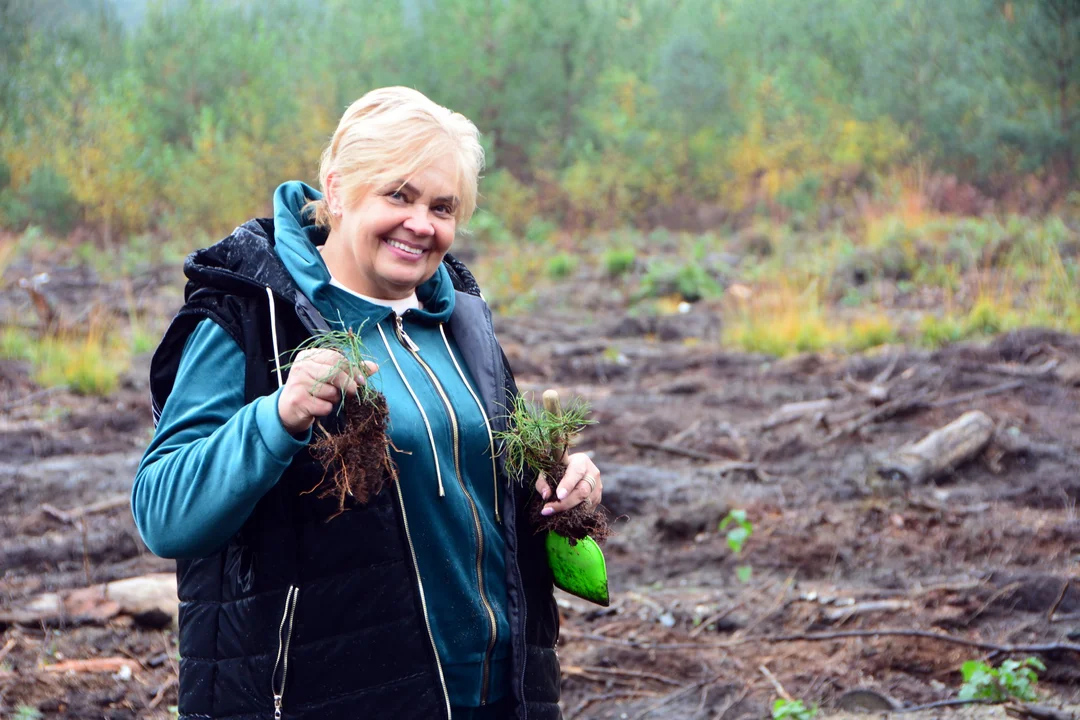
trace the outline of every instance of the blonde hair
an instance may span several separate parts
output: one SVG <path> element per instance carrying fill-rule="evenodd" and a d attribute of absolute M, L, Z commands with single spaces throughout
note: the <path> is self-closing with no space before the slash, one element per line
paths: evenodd
<path fill-rule="evenodd" d="M 325 198 L 309 202 L 304 209 L 313 209 L 317 225 L 332 226 L 335 222 L 326 198 L 330 174 L 334 173 L 334 191 L 347 206 L 358 202 L 370 191 L 396 181 L 404 181 L 447 155 L 453 158 L 456 167 L 459 202 L 454 213 L 459 226 L 467 223 L 476 208 L 478 179 L 484 164 L 484 153 L 476 126 L 466 117 L 437 104 L 418 91 L 403 87 L 387 87 L 370 91 L 350 105 L 343 115 L 330 143 L 321 156 L 319 180 Z"/>

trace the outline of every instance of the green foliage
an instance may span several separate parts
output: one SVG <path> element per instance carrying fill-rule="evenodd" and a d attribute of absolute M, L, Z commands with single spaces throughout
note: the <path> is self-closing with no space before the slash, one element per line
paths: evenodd
<path fill-rule="evenodd" d="M 21 704 L 16 707 L 12 720 L 40 720 L 43 716 L 41 712 L 35 707 L 25 704 Z"/>
<path fill-rule="evenodd" d="M 26 331 L 14 326 L 5 326 L 0 333 L 0 358 L 25 361 L 33 359 L 33 339 Z"/>
<path fill-rule="evenodd" d="M 90 223 L 103 236 L 161 230 L 188 237 L 195 229 L 216 237 L 265 208 L 271 189 L 283 179 L 313 180 L 317 159 L 343 108 L 368 89 L 388 85 L 414 86 L 477 122 L 489 157 L 481 202 L 492 214 L 476 216 L 477 237 L 549 243 L 555 226 L 623 228 L 656 207 L 684 213 L 715 204 L 744 216 L 757 213 L 805 227 L 839 202 L 886 191 L 904 168 L 917 167 L 921 178 L 950 173 L 981 186 L 1016 187 L 1023 178 L 1049 178 L 1047 200 L 1080 173 L 1076 58 L 1080 56 L 1080 7 L 1060 0 L 946 2 L 901 0 L 883 5 L 837 0 L 793 4 L 784 0 L 660 2 L 495 3 L 479 0 L 440 3 L 267 0 L 256 9 L 252 2 L 150 2 L 139 22 L 125 3 L 70 0 L 10 0 L 0 4 L 0 163 L 0 225 L 9 230 L 36 222 L 62 234 L 74 223 Z M 331 28 L 353 42 L 335 45 L 294 42 Z"/>
<path fill-rule="evenodd" d="M 657 258 L 650 261 L 642 281 L 639 295 L 643 297 L 656 297 L 677 294 L 687 302 L 696 302 L 702 299 L 717 296 L 722 290 L 705 266 L 695 261 L 679 264 L 663 258 Z"/>
<path fill-rule="evenodd" d="M 1038 680 L 1037 672 L 1044 672 L 1046 668 L 1045 664 L 1037 658 L 1029 657 L 1021 661 L 1009 659 L 996 668 L 980 661 L 970 660 L 962 665 L 961 671 L 964 682 L 957 697 L 962 700 L 984 699 L 993 702 L 1003 702 L 1008 700 L 1037 701 L 1035 686 Z"/>
<path fill-rule="evenodd" d="M 551 472 L 559 463 L 565 450 L 586 426 L 596 422 L 588 417 L 590 408 L 586 402 L 576 399 L 562 407 L 561 415 L 554 414 L 520 395 L 515 398 L 514 406 L 508 409 L 508 430 L 495 433 L 495 439 L 502 443 L 502 451 L 505 457 L 507 469 L 515 477 L 521 477 L 525 470 Z"/>
<path fill-rule="evenodd" d="M 746 510 L 740 509 L 732 509 L 721 521 L 718 528 L 722 532 L 731 526 L 726 535 L 727 544 L 734 554 L 740 554 L 754 530 L 753 525 L 747 518 Z"/>
<path fill-rule="evenodd" d="M 779 697 L 775 702 L 772 709 L 772 716 L 773 720 L 813 720 L 816 716 L 818 712 L 818 706 L 814 705 L 807 709 L 802 700 L 787 700 Z"/>
<path fill-rule="evenodd" d="M 602 262 L 604 270 L 610 277 L 617 278 L 622 276 L 632 271 L 636 261 L 636 251 L 631 247 L 615 247 L 605 251 L 602 257 Z"/>
<path fill-rule="evenodd" d="M 320 333 L 309 338 L 291 352 L 292 361 L 282 365 L 282 369 L 291 367 L 301 353 L 307 350 L 330 350 L 338 353 L 341 357 L 322 377 L 317 379 L 310 391 L 312 395 L 320 385 L 331 381 L 343 372 L 350 378 L 364 378 L 365 382 L 357 381 L 356 398 L 361 403 L 374 402 L 378 392 L 371 382 L 367 381 L 370 377 L 366 363 L 372 359 L 361 340 L 363 324 L 355 331 L 350 329 L 332 330 Z M 343 402 L 338 411 L 345 406 Z"/>
<path fill-rule="evenodd" d="M 578 261 L 576 256 L 565 252 L 561 252 L 551 257 L 548 261 L 546 267 L 546 271 L 549 277 L 556 280 L 562 280 L 571 276 L 575 271 L 577 267 Z"/>
<path fill-rule="evenodd" d="M 963 323 L 950 315 L 939 316 L 927 315 L 921 320 L 918 340 L 923 346 L 933 349 L 937 349 L 961 340 L 965 337 Z"/>

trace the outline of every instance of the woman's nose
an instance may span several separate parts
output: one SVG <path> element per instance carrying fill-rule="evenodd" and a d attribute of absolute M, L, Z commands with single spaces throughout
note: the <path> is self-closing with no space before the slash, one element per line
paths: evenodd
<path fill-rule="evenodd" d="M 427 207 L 417 204 L 413 209 L 403 224 L 404 228 L 416 235 L 426 237 L 434 234 L 434 226 L 427 216 Z"/>

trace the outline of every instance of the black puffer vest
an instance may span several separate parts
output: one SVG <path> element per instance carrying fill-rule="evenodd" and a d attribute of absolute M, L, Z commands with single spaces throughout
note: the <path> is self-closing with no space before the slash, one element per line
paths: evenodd
<path fill-rule="evenodd" d="M 352 504 L 329 523 L 337 502 L 307 492 L 321 480 L 323 471 L 306 450 L 299 453 L 276 486 L 262 498 L 239 532 L 219 552 L 204 558 L 178 561 L 178 593 L 180 601 L 180 717 L 222 720 L 391 718 L 398 720 L 448 718 L 449 704 L 426 614 L 425 598 L 440 590 L 421 584 L 409 538 L 408 520 L 394 482 L 365 505 Z M 171 391 L 185 342 L 200 320 L 210 318 L 228 332 L 246 354 L 246 401 L 272 393 L 279 386 L 274 363 L 270 291 L 280 353 L 293 348 L 326 324 L 297 288 L 273 249 L 273 221 L 262 219 L 248 222 L 215 246 L 192 254 L 185 263 L 185 305 L 173 321 L 152 361 L 151 386 L 156 417 Z M 514 716 L 522 720 L 559 720 L 560 669 L 554 648 L 558 634 L 558 615 L 542 541 L 522 519 L 532 483 L 524 482 L 502 496 L 512 646 Z M 495 429 L 505 428 L 504 410 L 518 390 L 491 328 L 490 314 L 468 269 L 448 255 L 445 261 L 459 295 L 448 327 L 477 382 Z"/>

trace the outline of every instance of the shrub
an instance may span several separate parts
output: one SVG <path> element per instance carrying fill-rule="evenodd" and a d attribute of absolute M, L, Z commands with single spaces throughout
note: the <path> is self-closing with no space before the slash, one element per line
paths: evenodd
<path fill-rule="evenodd" d="M 577 269 L 577 258 L 569 253 L 561 252 L 551 257 L 546 264 L 546 272 L 551 279 L 561 280 L 570 276 Z"/>
<path fill-rule="evenodd" d="M 606 273 L 610 276 L 616 278 L 628 273 L 632 270 L 636 262 L 636 251 L 632 248 L 612 248 L 604 252 L 602 259 L 603 266 Z"/>

